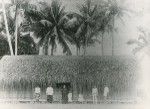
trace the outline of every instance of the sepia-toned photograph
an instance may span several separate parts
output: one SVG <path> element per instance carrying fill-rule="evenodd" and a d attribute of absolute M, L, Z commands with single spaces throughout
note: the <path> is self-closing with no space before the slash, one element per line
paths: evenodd
<path fill-rule="evenodd" d="M 150 0 L 0 0 L 0 109 L 149 109 L 150 107 L 150 25 Z"/>

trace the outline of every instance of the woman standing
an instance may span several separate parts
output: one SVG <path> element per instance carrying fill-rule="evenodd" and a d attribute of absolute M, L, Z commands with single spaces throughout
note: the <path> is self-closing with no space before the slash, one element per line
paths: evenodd
<path fill-rule="evenodd" d="M 68 103 L 68 91 L 66 87 L 66 85 L 64 85 L 62 91 L 62 103 L 64 104 Z"/>

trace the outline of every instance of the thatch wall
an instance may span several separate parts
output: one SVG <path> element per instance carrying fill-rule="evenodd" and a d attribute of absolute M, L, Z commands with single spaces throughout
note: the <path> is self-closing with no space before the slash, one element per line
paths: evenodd
<path fill-rule="evenodd" d="M 32 97 L 33 88 L 37 85 L 39 85 L 44 93 L 47 86 L 49 82 L 53 83 L 53 87 L 56 87 L 56 91 L 58 89 L 56 85 L 56 83 L 64 83 L 68 82 L 71 83 L 71 87 L 76 86 L 77 93 L 79 93 L 90 94 L 93 85 L 97 85 L 97 86 L 101 95 L 104 87 L 104 83 L 109 85 L 111 91 L 110 96 L 119 96 L 125 94 L 130 96 L 133 93 L 136 82 L 137 76 L 137 63 L 135 59 L 130 57 L 116 56 L 117 57 L 105 56 L 102 57 L 98 56 L 88 56 L 84 57 L 68 56 L 54 56 L 56 57 L 48 56 L 18 56 L 14 57 L 10 56 L 5 56 L 1 59 L 0 66 L 0 85 L 1 89 L 9 91 L 18 93 L 19 92 L 25 93 L 30 92 L 27 96 Z M 16 95 L 20 97 L 22 95 Z"/>

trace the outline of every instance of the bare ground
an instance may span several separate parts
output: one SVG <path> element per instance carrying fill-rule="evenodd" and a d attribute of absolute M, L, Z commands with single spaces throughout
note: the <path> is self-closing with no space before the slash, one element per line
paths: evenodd
<path fill-rule="evenodd" d="M 39 103 L 33 104 L 15 104 L 1 103 L 0 105 L 0 109 L 150 109 L 150 105 L 134 104 L 99 104 L 95 105 L 91 104 L 37 104 Z"/>

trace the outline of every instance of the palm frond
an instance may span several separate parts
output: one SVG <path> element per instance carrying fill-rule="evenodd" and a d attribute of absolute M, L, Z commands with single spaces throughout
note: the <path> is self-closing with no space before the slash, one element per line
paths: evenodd
<path fill-rule="evenodd" d="M 78 18 L 73 18 L 69 20 L 65 23 L 65 28 L 74 28 L 79 25 L 79 23 L 77 19 Z"/>
<path fill-rule="evenodd" d="M 78 26 L 78 29 L 76 33 L 75 32 L 75 36 L 79 38 L 79 37 L 83 37 L 87 31 L 86 32 L 86 27 L 84 23 L 84 21 L 80 26 L 79 28 Z"/>
<path fill-rule="evenodd" d="M 60 7 L 57 17 L 57 21 L 61 21 L 59 20 L 64 17 L 66 14 L 65 10 L 65 6 L 64 5 L 61 9 Z"/>
<path fill-rule="evenodd" d="M 138 40 L 144 42 L 142 43 L 148 44 L 149 43 L 147 38 L 141 35 L 138 37 Z"/>
<path fill-rule="evenodd" d="M 46 19 L 46 17 L 43 12 L 42 14 L 40 11 L 34 10 L 29 10 L 31 11 L 26 11 L 25 15 L 26 13 L 26 16 L 28 16 L 34 21 L 39 21 L 43 19 Z"/>
<path fill-rule="evenodd" d="M 52 25 L 52 23 L 50 21 L 46 20 L 41 20 L 40 22 L 43 26 L 47 27 L 51 27 Z"/>
<path fill-rule="evenodd" d="M 66 53 L 68 55 L 72 55 L 71 51 L 66 41 L 62 32 L 63 31 L 61 31 L 57 29 L 56 31 L 57 31 L 58 36 L 57 37 L 59 42 L 63 49 L 63 53 Z"/>
<path fill-rule="evenodd" d="M 132 50 L 133 54 L 137 54 L 136 53 L 141 51 L 144 47 L 145 46 L 139 46 L 137 47 Z"/>
<path fill-rule="evenodd" d="M 52 16 L 54 20 L 54 21 L 58 23 L 61 18 L 61 17 L 65 15 L 64 11 L 65 7 L 61 8 L 61 4 L 62 3 L 58 2 L 58 0 L 53 0 L 51 4 L 51 10 Z"/>
<path fill-rule="evenodd" d="M 144 43 L 140 42 L 141 41 L 134 39 L 132 39 L 128 41 L 127 44 L 129 45 L 133 45 L 134 44 L 142 47 L 143 45 L 144 47 Z"/>

